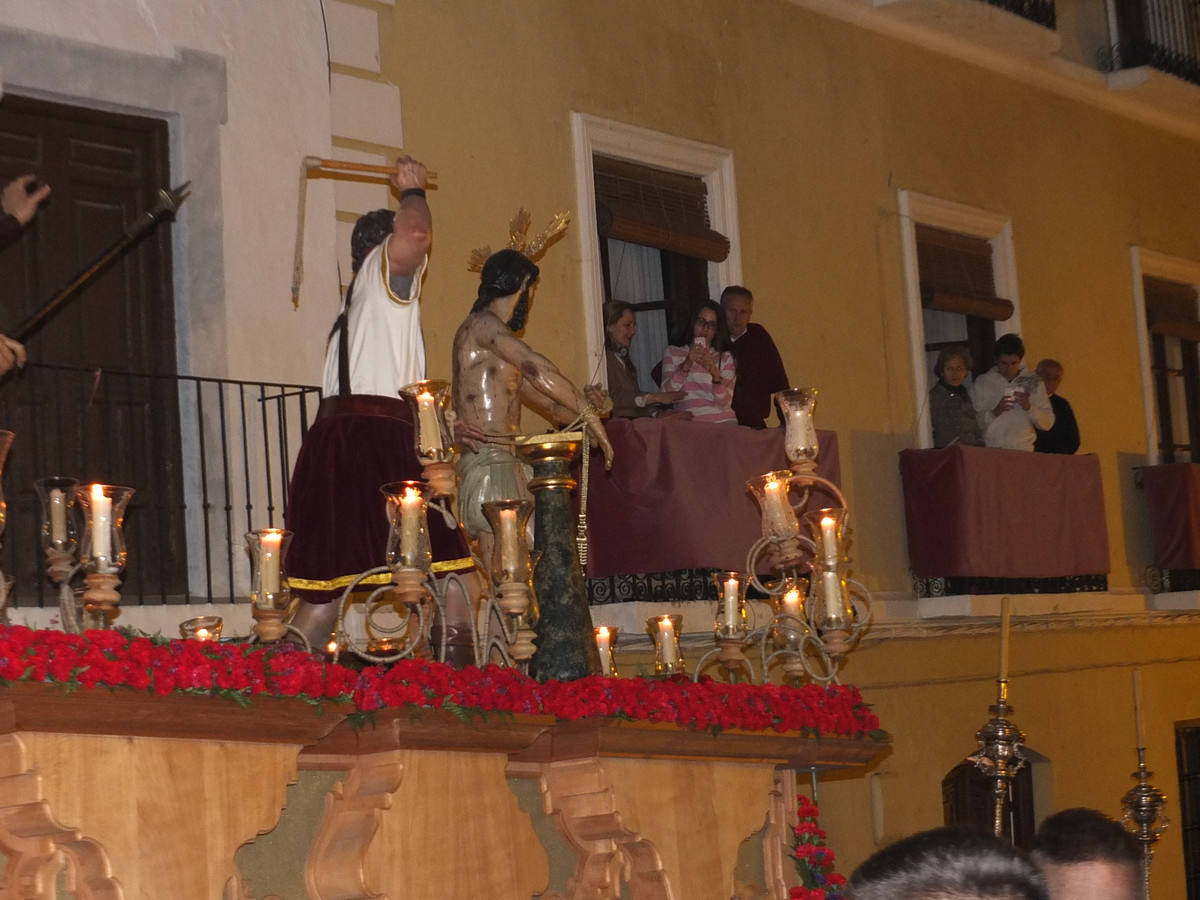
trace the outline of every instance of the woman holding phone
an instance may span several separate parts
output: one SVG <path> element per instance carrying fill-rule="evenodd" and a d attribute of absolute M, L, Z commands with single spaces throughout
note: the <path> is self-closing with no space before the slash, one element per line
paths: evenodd
<path fill-rule="evenodd" d="M 712 301 L 707 301 L 698 308 L 692 324 L 690 344 L 682 346 L 668 346 L 664 354 L 662 370 L 662 386 L 665 391 L 684 391 L 685 398 L 675 403 L 675 409 L 690 412 L 694 420 L 737 425 L 737 419 L 731 408 L 736 375 L 734 359 L 729 351 L 725 318 L 718 304 Z"/>

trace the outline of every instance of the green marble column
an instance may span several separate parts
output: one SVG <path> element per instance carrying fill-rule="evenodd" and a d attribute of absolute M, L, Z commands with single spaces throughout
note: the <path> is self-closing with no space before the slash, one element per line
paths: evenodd
<path fill-rule="evenodd" d="M 540 616 L 535 628 L 536 648 L 530 664 L 530 673 L 540 680 L 556 679 L 566 681 L 583 677 L 599 670 L 599 659 L 593 636 L 593 630 L 585 583 L 575 547 L 571 495 L 577 484 L 570 474 L 570 464 L 578 451 L 582 435 L 578 433 L 560 433 L 550 439 L 518 445 L 517 451 L 521 459 L 532 466 L 534 476 L 528 485 L 535 502 L 534 521 L 535 549 L 542 553 L 534 575 L 534 589 Z"/>

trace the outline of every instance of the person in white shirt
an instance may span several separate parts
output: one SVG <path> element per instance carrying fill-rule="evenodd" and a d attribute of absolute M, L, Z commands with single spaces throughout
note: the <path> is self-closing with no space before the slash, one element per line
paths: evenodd
<path fill-rule="evenodd" d="M 1042 381 L 1036 374 L 1028 371 L 1022 362 L 1026 348 L 1017 334 L 1005 334 L 994 343 L 995 367 L 974 379 L 974 405 L 986 446 L 1018 450 L 1033 451 L 1037 429 L 1048 430 L 1055 422 L 1054 412 Z"/>
<path fill-rule="evenodd" d="M 323 397 L 314 424 L 306 434 L 293 471 L 285 520 L 294 535 L 287 561 L 290 587 L 303 598 L 291 623 L 304 632 L 314 646 L 323 646 L 331 636 L 341 592 L 359 573 L 384 563 L 389 527 L 381 486 L 389 482 L 422 479 L 422 468 L 415 451 L 412 412 L 399 389 L 425 378 L 425 356 L 419 303 L 432 229 L 432 217 L 425 196 L 426 167 L 409 157 L 399 159 L 391 182 L 400 195 L 399 211 L 378 210 L 360 217 L 350 241 L 355 272 L 344 305 L 328 340 L 323 381 Z M 463 531 L 453 520 L 430 511 L 429 534 L 439 573 L 457 573 L 465 579 L 474 567 Z M 461 665 L 472 661 L 470 600 L 454 589 L 450 601 L 447 660 Z"/>

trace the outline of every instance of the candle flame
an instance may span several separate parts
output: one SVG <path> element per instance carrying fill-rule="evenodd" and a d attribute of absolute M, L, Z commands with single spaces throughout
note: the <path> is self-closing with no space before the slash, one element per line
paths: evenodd
<path fill-rule="evenodd" d="M 434 399 L 433 395 L 426 390 L 418 395 L 418 402 L 424 405 L 433 403 Z"/>
<path fill-rule="evenodd" d="M 262 543 L 272 543 L 276 545 L 280 545 L 282 541 L 283 533 L 281 529 L 265 529 L 262 538 Z"/>
<path fill-rule="evenodd" d="M 94 501 L 105 497 L 103 485 L 95 482 L 91 487 L 91 496 Z"/>
<path fill-rule="evenodd" d="M 326 651 L 330 654 L 335 654 L 338 650 L 339 645 L 336 639 L 333 639 L 328 642 L 326 646 Z"/>
<path fill-rule="evenodd" d="M 796 588 L 791 588 L 784 596 L 784 603 L 788 606 L 797 606 L 800 601 L 800 591 Z"/>
<path fill-rule="evenodd" d="M 835 526 L 835 521 L 832 517 L 826 516 L 821 519 L 821 523 L 822 528 L 829 528 Z"/>
<path fill-rule="evenodd" d="M 409 486 L 404 488 L 403 502 L 410 503 L 420 499 L 420 491 L 413 487 Z"/>
<path fill-rule="evenodd" d="M 204 641 L 208 640 L 210 636 L 210 631 L 206 628 L 200 628 L 195 631 L 195 636 L 197 640 Z"/>
<path fill-rule="evenodd" d="M 609 629 L 605 626 L 601 626 L 597 629 L 597 633 L 600 638 L 607 639 L 609 638 Z"/>

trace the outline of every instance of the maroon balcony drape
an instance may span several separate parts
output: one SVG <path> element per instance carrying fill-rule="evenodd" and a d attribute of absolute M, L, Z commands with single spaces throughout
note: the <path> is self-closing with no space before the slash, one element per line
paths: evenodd
<path fill-rule="evenodd" d="M 605 472 L 599 454 L 592 455 L 588 496 L 589 542 L 588 576 L 601 577 L 695 568 L 744 569 L 748 549 L 761 535 L 759 506 L 746 489 L 744 482 L 769 471 L 787 468 L 782 427 L 757 430 L 739 426 L 649 418 L 632 420 L 614 419 L 605 424 L 616 455 L 612 471 Z M 837 433 L 819 430 L 819 475 L 839 484 Z M 811 510 L 832 504 L 827 495 L 814 495 Z"/>
<path fill-rule="evenodd" d="M 1099 461 L 1095 455 L 1071 456 L 953 445 L 939 450 L 904 450 L 899 455 L 904 492 L 910 566 L 917 577 L 972 576 L 1010 578 L 1048 578 L 1109 573 L 1109 553 Z"/>
<path fill-rule="evenodd" d="M 1155 565 L 1161 569 L 1200 569 L 1200 464 L 1177 463 L 1145 467 L 1142 471 L 1143 485 L 1148 506 L 1153 537 Z"/>

